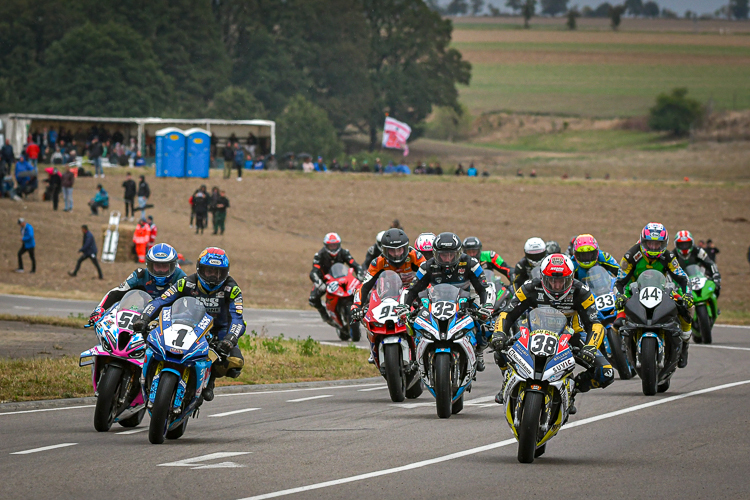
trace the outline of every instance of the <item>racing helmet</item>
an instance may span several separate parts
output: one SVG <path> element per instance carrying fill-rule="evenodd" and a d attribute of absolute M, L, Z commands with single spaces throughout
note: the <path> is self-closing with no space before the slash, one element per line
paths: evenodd
<path fill-rule="evenodd" d="M 324 240 L 323 240 L 326 250 L 332 257 L 337 255 L 341 248 L 341 240 L 340 236 L 336 233 L 331 233 L 325 234 Z"/>
<path fill-rule="evenodd" d="M 471 236 L 464 239 L 463 244 L 464 252 L 469 256 L 479 260 L 482 248 L 482 244 L 480 240 L 476 237 Z"/>
<path fill-rule="evenodd" d="M 562 253 L 562 251 L 561 247 L 558 242 L 554 241 L 555 240 L 551 240 L 547 242 L 546 241 L 545 246 L 547 255 L 550 255 L 554 253 Z"/>
<path fill-rule="evenodd" d="M 546 243 L 540 238 L 535 237 L 528 239 L 524 245 L 524 254 L 530 267 L 538 267 L 542 261 L 546 256 Z"/>
<path fill-rule="evenodd" d="M 572 288 L 574 272 L 573 265 L 570 258 L 560 253 L 556 253 L 549 256 L 545 257 L 540 266 L 542 287 L 546 295 L 554 301 L 559 301 L 565 298 L 570 292 Z"/>
<path fill-rule="evenodd" d="M 591 234 L 583 234 L 576 237 L 573 241 L 574 256 L 579 265 L 584 269 L 590 269 L 597 263 L 599 256 L 599 248 L 596 240 Z"/>
<path fill-rule="evenodd" d="M 456 234 L 449 232 L 439 233 L 433 244 L 434 261 L 447 273 L 452 273 L 457 268 L 462 252 L 462 242 Z"/>
<path fill-rule="evenodd" d="M 694 245 L 694 239 L 690 231 L 684 230 L 677 233 L 675 239 L 675 247 L 683 258 L 687 258 Z"/>
<path fill-rule="evenodd" d="M 178 259 L 178 255 L 175 249 L 171 246 L 165 243 L 159 243 L 150 248 L 146 255 L 146 262 L 147 272 L 151 275 L 158 286 L 164 286 L 169 282 L 176 269 Z"/>
<path fill-rule="evenodd" d="M 667 249 L 669 238 L 668 232 L 663 224 L 651 222 L 646 225 L 642 232 L 640 240 L 640 249 L 643 256 L 650 260 L 655 260 L 661 257 Z"/>
<path fill-rule="evenodd" d="M 210 247 L 203 250 L 198 259 L 197 266 L 197 273 L 200 285 L 205 290 L 210 293 L 219 289 L 227 279 L 229 274 L 229 260 L 224 250 L 216 247 Z"/>
<path fill-rule="evenodd" d="M 395 267 L 399 266 L 405 262 L 409 254 L 409 239 L 402 229 L 393 228 L 386 231 L 381 240 L 382 254 L 388 263 Z"/>
<path fill-rule="evenodd" d="M 435 238 L 434 233 L 421 233 L 415 241 L 414 247 L 423 255 L 426 260 L 433 258 L 433 246 Z"/>
<path fill-rule="evenodd" d="M 382 246 L 381 246 L 383 235 L 384 235 L 386 231 L 381 231 L 377 234 L 376 239 L 376 246 L 381 252 L 382 254 Z"/>

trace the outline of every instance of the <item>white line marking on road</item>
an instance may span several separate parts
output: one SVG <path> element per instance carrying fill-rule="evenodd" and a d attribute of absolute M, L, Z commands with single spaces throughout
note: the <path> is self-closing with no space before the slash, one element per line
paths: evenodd
<path fill-rule="evenodd" d="M 726 349 L 731 350 L 739 350 L 750 351 L 750 348 L 744 347 L 725 346 L 717 345 L 694 344 L 690 344 L 697 347 L 702 348 Z"/>
<path fill-rule="evenodd" d="M 15 305 L 14 308 L 15 309 L 29 310 L 33 308 L 29 306 L 19 306 Z"/>
<path fill-rule="evenodd" d="M 489 396 L 481 397 L 467 401 L 465 401 L 464 405 L 482 405 L 485 403 L 493 402 L 494 403 L 495 396 L 493 395 L 487 395 Z"/>
<path fill-rule="evenodd" d="M 48 446 L 27 450 L 17 452 L 9 453 L 12 455 L 22 455 L 40 452 L 49 450 L 77 445 L 79 443 L 60 443 L 62 444 Z"/>
<path fill-rule="evenodd" d="M 358 392 L 366 392 L 384 389 L 387 389 L 387 385 L 385 386 L 381 386 L 363 389 L 359 389 Z"/>
<path fill-rule="evenodd" d="M 319 341 L 319 344 L 324 345 L 337 347 L 346 348 L 350 347 L 351 344 L 338 343 L 323 341 Z M 365 349 L 369 350 L 371 348 L 368 346 L 362 346 L 355 344 L 354 343 L 354 347 L 358 349 Z"/>
<path fill-rule="evenodd" d="M 740 325 L 720 324 L 714 324 L 713 328 L 714 327 L 734 328 L 746 329 L 750 329 L 750 326 L 744 325 Z"/>
<path fill-rule="evenodd" d="M 134 434 L 146 431 L 149 429 L 146 426 L 145 428 L 141 428 L 115 433 L 118 435 L 127 435 Z"/>
<path fill-rule="evenodd" d="M 67 410 L 83 408 L 88 408 L 95 407 L 95 405 L 82 405 L 78 406 L 55 408 L 42 409 L 28 410 L 18 411 L 12 412 L 0 413 L 0 416 L 5 415 L 11 415 L 31 413 L 52 411 Z"/>
<path fill-rule="evenodd" d="M 435 402 L 432 402 L 428 403 L 408 403 L 390 404 L 390 406 L 407 409 L 412 409 L 422 407 L 428 407 L 435 406 Z"/>
<path fill-rule="evenodd" d="M 318 395 L 320 396 L 316 396 L 304 398 L 290 400 L 286 401 L 289 403 L 300 402 L 325 398 L 333 397 L 333 395 Z"/>
<path fill-rule="evenodd" d="M 494 443 L 434 458 L 401 466 L 314 484 L 248 497 L 240 500 L 262 500 L 273 498 L 350 483 L 420 468 L 511 445 L 516 443 L 516 439 L 510 439 Z M 748 384 L 750 380 L 744 380 L 665 398 L 607 413 L 566 424 L 561 431 L 655 406 L 698 395 Z"/>
<path fill-rule="evenodd" d="M 190 467 L 194 469 L 223 468 L 233 468 L 244 467 L 244 465 L 233 463 L 235 462 L 222 462 L 218 464 L 213 464 L 209 465 L 201 464 L 201 462 L 249 454 L 252 452 L 219 452 L 192 458 L 157 465 L 159 466 L 172 467 Z"/>
<path fill-rule="evenodd" d="M 232 411 L 217 414 L 209 415 L 208 417 L 210 418 L 221 417 L 238 414 L 257 410 L 260 410 L 260 408 L 247 408 L 243 409 Z"/>
<path fill-rule="evenodd" d="M 243 396 L 255 395 L 270 394 L 285 393 L 294 392 L 313 391 L 332 390 L 352 388 L 363 387 L 371 387 L 377 385 L 381 385 L 381 383 L 372 383 L 368 384 L 360 384 L 341 386 L 331 386 L 307 388 L 288 389 L 264 391 L 236 393 L 220 394 L 215 395 L 218 397 Z"/>

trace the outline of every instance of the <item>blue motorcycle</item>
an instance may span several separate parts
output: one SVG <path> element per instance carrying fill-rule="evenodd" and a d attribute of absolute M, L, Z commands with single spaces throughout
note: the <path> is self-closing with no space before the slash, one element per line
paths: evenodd
<path fill-rule="evenodd" d="M 464 393 L 470 389 L 476 373 L 475 336 L 475 321 L 472 315 L 474 310 L 469 300 L 469 294 L 449 284 L 439 284 L 428 289 L 426 297 L 422 298 L 422 307 L 413 312 L 412 327 L 417 339 L 417 357 L 420 374 L 425 385 L 436 400 L 437 414 L 439 418 L 447 418 L 462 411 Z"/>
<path fill-rule="evenodd" d="M 589 287 L 595 298 L 595 303 L 598 313 L 598 318 L 607 331 L 600 350 L 618 372 L 621 379 L 626 380 L 632 378 L 632 371 L 625 352 L 621 336 L 614 330 L 612 325 L 616 317 L 614 285 L 615 279 L 603 268 L 597 265 L 588 270 L 587 275 L 581 280 Z"/>
<path fill-rule="evenodd" d="M 157 326 L 148 335 L 146 352 L 141 381 L 147 408 L 150 414 L 149 441 L 153 444 L 161 444 L 166 439 L 177 439 L 184 434 L 190 416 L 197 417 L 197 407 L 202 403 L 201 393 L 209 381 L 212 362 L 219 357 L 214 351 L 209 349 L 210 331 L 214 321 L 206 312 L 205 307 L 194 297 L 184 297 L 176 300 L 171 307 L 162 308 Z"/>

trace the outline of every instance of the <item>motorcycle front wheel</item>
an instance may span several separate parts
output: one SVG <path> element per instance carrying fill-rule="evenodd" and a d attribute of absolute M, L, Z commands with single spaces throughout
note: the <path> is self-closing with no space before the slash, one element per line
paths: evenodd
<path fill-rule="evenodd" d="M 641 371 L 640 375 L 642 380 L 642 390 L 644 395 L 651 396 L 657 393 L 658 370 L 657 365 L 657 339 L 653 337 L 646 337 L 641 339 Z"/>
<path fill-rule="evenodd" d="M 161 373 L 156 394 L 151 412 L 151 418 L 149 428 L 149 441 L 153 444 L 163 444 L 167 430 L 168 421 L 172 406 L 172 402 L 175 395 L 175 390 L 179 379 L 174 373 L 165 371 Z"/>
<path fill-rule="evenodd" d="M 434 370 L 435 376 L 433 381 L 436 400 L 437 414 L 439 418 L 449 418 L 452 413 L 452 408 L 451 399 L 452 401 L 451 370 L 451 354 L 443 352 L 436 354 L 434 364 L 435 362 Z"/>
<path fill-rule="evenodd" d="M 117 414 L 117 404 L 122 376 L 122 368 L 113 364 L 109 364 L 102 375 L 98 384 L 97 389 L 98 394 L 94 416 L 94 427 L 99 432 L 108 432 Z"/>
<path fill-rule="evenodd" d="M 544 403 L 544 395 L 538 392 L 527 392 L 524 396 L 520 425 L 517 430 L 518 440 L 518 453 L 517 458 L 520 463 L 532 463 L 535 457 L 537 438 L 541 415 Z"/>
<path fill-rule="evenodd" d="M 702 343 L 707 344 L 712 344 L 712 327 L 707 308 L 705 304 L 700 304 L 696 306 L 696 313 L 698 318 L 698 322 L 701 335 Z"/>
<path fill-rule="evenodd" d="M 627 380 L 631 378 L 630 368 L 628 364 L 627 358 L 623 349 L 622 340 L 619 334 L 611 328 L 607 330 L 607 336 L 609 343 L 613 363 L 619 375 L 620 379 Z"/>
<path fill-rule="evenodd" d="M 392 402 L 403 402 L 405 398 L 405 377 L 403 371 L 401 351 L 399 344 L 384 344 L 385 377 Z"/>

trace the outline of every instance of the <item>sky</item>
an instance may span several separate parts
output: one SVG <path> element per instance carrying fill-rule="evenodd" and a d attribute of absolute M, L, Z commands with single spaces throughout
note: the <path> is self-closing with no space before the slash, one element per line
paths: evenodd
<path fill-rule="evenodd" d="M 699 14 L 707 13 L 712 14 L 722 6 L 728 4 L 730 0 L 655 0 L 661 8 L 667 8 L 681 15 L 688 9 Z M 605 0 L 570 0 L 568 4 L 571 7 L 578 5 L 579 9 L 585 6 L 595 7 L 604 2 Z M 489 0 L 484 3 L 494 5 L 502 10 L 508 10 L 505 6 L 505 0 Z M 606 0 L 612 4 L 624 3 L 624 0 Z M 449 3 L 450 0 L 442 0 L 438 2 L 442 5 Z"/>

